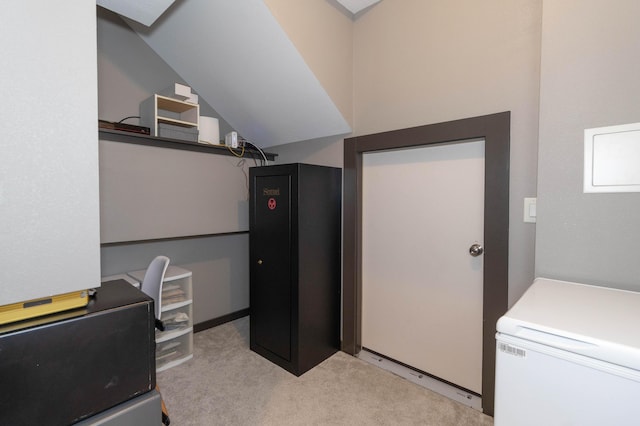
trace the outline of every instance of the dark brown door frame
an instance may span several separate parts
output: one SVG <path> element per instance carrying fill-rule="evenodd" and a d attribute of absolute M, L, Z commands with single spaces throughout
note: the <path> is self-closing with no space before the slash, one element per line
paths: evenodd
<path fill-rule="evenodd" d="M 509 175 L 510 127 L 510 111 L 494 114 L 350 138 L 344 140 L 343 285 L 343 322 L 342 351 L 354 355 L 361 351 L 362 286 L 361 275 L 362 258 L 362 153 L 393 149 L 459 142 L 481 139 L 485 139 L 485 180 L 484 247 L 483 322 L 482 401 L 484 414 L 493 415 L 495 384 L 495 345 L 496 322 L 507 311 L 508 281 Z"/>

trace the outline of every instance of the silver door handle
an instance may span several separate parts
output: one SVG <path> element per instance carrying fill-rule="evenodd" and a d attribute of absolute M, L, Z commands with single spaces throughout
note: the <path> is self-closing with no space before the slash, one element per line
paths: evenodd
<path fill-rule="evenodd" d="M 483 247 L 479 244 L 478 243 L 474 243 L 469 249 L 469 253 L 472 257 L 476 257 L 481 255 L 484 251 Z"/>

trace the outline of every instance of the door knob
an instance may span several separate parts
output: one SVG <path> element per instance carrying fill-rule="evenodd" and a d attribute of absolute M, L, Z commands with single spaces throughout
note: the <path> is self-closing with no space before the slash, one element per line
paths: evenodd
<path fill-rule="evenodd" d="M 256 262 L 260 265 L 264 264 L 262 263 L 264 262 L 260 259 Z"/>
<path fill-rule="evenodd" d="M 474 257 L 476 257 L 482 254 L 483 254 L 484 250 L 482 246 L 480 244 L 476 243 L 474 243 L 469 249 L 469 254 Z"/>

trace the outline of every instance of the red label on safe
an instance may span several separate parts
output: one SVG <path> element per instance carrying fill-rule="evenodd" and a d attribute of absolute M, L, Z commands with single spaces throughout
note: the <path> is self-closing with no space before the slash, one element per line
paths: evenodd
<path fill-rule="evenodd" d="M 270 210 L 274 210 L 276 207 L 276 199 L 274 198 L 269 198 L 267 205 Z"/>

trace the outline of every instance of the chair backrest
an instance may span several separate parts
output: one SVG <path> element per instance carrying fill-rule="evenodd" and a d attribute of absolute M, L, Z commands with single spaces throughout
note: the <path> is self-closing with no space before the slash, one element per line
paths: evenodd
<path fill-rule="evenodd" d="M 155 312 L 154 313 L 157 320 L 161 320 L 162 292 L 162 285 L 166 271 L 169 265 L 170 259 L 165 256 L 158 256 L 151 261 L 145 273 L 141 287 L 141 291 L 154 299 Z"/>

